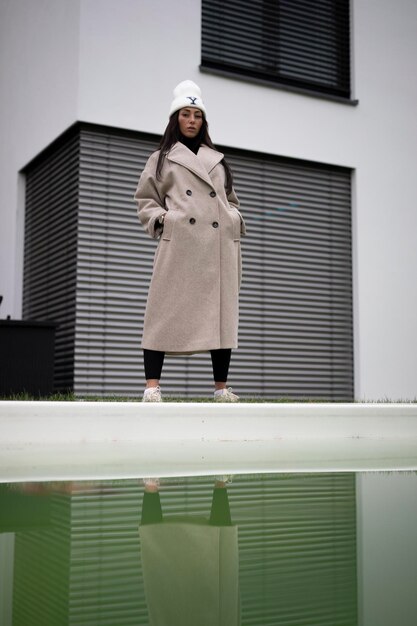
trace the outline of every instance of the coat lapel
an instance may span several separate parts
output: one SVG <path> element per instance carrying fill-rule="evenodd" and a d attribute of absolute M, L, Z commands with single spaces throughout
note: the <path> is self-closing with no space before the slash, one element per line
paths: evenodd
<path fill-rule="evenodd" d="M 212 181 L 208 173 L 223 159 L 223 154 L 206 146 L 201 146 L 197 155 L 196 155 L 184 145 L 180 142 L 177 142 L 167 154 L 168 161 L 169 160 L 185 167 L 201 178 L 211 186 L 212 186 Z"/>
<path fill-rule="evenodd" d="M 222 153 L 212 149 L 205 145 L 202 145 L 199 149 L 197 156 L 199 160 L 203 163 L 205 169 L 208 173 L 225 157 Z"/>

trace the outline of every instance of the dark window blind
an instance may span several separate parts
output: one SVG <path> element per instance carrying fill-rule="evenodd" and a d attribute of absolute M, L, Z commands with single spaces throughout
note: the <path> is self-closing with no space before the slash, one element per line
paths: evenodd
<path fill-rule="evenodd" d="M 346 99 L 350 99 L 350 0 L 202 0 L 202 68 L 206 68 L 269 81 L 278 85 L 315 91 Z"/>

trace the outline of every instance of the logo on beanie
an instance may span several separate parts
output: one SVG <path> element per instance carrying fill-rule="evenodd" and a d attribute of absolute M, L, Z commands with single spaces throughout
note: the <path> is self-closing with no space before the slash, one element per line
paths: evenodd
<path fill-rule="evenodd" d="M 199 108 L 205 116 L 206 112 L 202 99 L 200 87 L 190 80 L 185 80 L 178 84 L 173 91 L 174 98 L 169 109 L 169 117 L 176 111 L 188 106 Z"/>

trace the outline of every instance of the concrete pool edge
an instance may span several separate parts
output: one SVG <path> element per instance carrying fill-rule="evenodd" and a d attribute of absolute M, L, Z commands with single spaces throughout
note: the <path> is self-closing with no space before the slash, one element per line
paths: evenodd
<path fill-rule="evenodd" d="M 258 403 L 221 404 L 207 403 L 74 402 L 2 401 L 0 405 L 0 482 L 55 480 L 129 478 L 151 475 L 167 476 L 206 475 L 220 473 L 382 471 L 417 471 L 417 404 L 338 403 Z"/>

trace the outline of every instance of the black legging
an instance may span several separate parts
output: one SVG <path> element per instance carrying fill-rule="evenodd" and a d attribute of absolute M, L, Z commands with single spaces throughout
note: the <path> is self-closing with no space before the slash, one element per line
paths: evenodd
<path fill-rule="evenodd" d="M 227 488 L 221 487 L 214 487 L 210 516 L 210 525 L 221 526 L 228 526 L 232 524 L 229 501 L 228 499 Z M 147 492 L 145 491 L 143 495 L 141 521 L 141 525 L 163 522 L 163 516 L 159 492 Z"/>
<path fill-rule="evenodd" d="M 213 370 L 213 377 L 215 382 L 227 382 L 229 368 L 231 356 L 231 349 L 210 350 Z M 146 380 L 153 379 L 160 380 L 164 361 L 165 352 L 152 350 L 144 349 L 144 360 L 145 376 Z"/>

